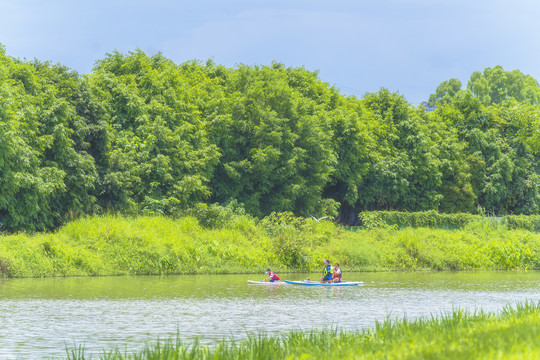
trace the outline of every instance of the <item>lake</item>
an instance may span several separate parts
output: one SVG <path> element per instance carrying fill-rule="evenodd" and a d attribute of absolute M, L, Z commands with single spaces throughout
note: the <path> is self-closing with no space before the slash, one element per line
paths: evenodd
<path fill-rule="evenodd" d="M 176 338 L 177 331 L 183 340 L 190 342 L 197 338 L 204 344 L 214 344 L 223 339 L 239 339 L 258 332 L 273 334 L 294 329 L 336 328 L 357 331 L 387 318 L 413 318 L 443 314 L 458 308 L 470 310 L 500 311 L 504 306 L 531 300 L 536 302 L 540 300 L 540 272 L 404 272 L 344 273 L 344 280 L 362 280 L 364 285 L 357 287 L 301 287 L 292 285 L 272 286 L 247 285 L 247 280 L 261 280 L 265 275 L 231 275 L 61 278 L 0 280 L 0 358 L 27 358 L 64 357 L 66 347 L 82 344 L 90 355 L 119 346 L 121 350 L 138 351 L 145 342 L 154 342 L 158 339 Z M 319 274 L 279 274 L 282 279 L 298 280 L 320 278 Z"/>

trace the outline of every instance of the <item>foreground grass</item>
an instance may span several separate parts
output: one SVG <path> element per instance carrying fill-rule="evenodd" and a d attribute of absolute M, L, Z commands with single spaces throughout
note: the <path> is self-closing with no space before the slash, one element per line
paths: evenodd
<path fill-rule="evenodd" d="M 407 228 L 400 230 L 389 228 L 354 231 L 348 231 L 329 221 L 316 222 L 310 219 L 298 218 L 287 215 L 281 215 L 258 221 L 246 216 L 237 216 L 216 226 L 202 226 L 200 221 L 193 217 L 171 218 L 156 216 L 137 217 L 103 216 L 81 219 L 69 223 L 54 233 L 0 235 L 0 277 L 99 276 L 104 275 L 254 273 L 262 273 L 268 266 L 278 271 L 318 271 L 323 257 L 339 263 L 347 271 L 412 270 L 488 270 L 511 269 L 540 269 L 540 235 L 526 230 L 509 230 L 500 227 L 494 228 L 480 224 L 469 226 L 461 230 L 448 230 L 425 228 Z"/>
<path fill-rule="evenodd" d="M 268 359 L 536 359 L 540 358 L 540 304 L 527 303 L 505 308 L 500 314 L 478 312 L 473 314 L 466 313 L 460 310 L 439 318 L 387 321 L 376 324 L 375 328 L 359 332 L 339 332 L 328 330 L 305 332 L 293 332 L 280 336 L 252 336 L 245 340 L 234 343 L 222 343 L 215 347 L 201 346 L 197 344 L 187 345 L 178 340 L 148 345 L 137 353 L 128 353 L 117 350 L 105 351 L 100 355 L 101 359 L 113 360 L 128 359 Z M 79 360 L 87 358 L 83 347 L 68 351 L 68 359 Z"/>

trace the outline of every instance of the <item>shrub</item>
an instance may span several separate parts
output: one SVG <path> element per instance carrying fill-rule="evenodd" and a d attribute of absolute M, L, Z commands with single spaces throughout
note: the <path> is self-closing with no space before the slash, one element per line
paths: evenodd
<path fill-rule="evenodd" d="M 10 277 L 11 264 L 10 263 L 7 259 L 3 258 L 0 258 L 0 276 L 3 278 Z"/>

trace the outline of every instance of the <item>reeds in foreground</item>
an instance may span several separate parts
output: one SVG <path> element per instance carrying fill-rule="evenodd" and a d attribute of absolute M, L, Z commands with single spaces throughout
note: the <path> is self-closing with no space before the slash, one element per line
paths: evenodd
<path fill-rule="evenodd" d="M 176 359 L 356 359 L 540 359 L 540 303 L 525 302 L 514 307 L 507 307 L 497 314 L 480 311 L 472 313 L 457 310 L 439 317 L 423 318 L 415 320 L 387 320 L 377 323 L 374 328 L 361 331 L 341 331 L 330 329 L 307 331 L 293 331 L 283 335 L 270 336 L 261 334 L 251 335 L 246 339 L 234 342 L 222 342 L 214 347 L 202 346 L 196 342 L 190 345 L 183 343 L 179 336 L 173 341 L 161 341 L 148 345 L 137 353 L 122 353 L 117 350 L 101 353 L 100 359 L 110 360 L 131 359 L 135 360 L 150 359 L 170 360 Z M 68 350 L 68 359 L 74 360 L 86 359 L 84 351 L 79 348 L 74 351 Z"/>

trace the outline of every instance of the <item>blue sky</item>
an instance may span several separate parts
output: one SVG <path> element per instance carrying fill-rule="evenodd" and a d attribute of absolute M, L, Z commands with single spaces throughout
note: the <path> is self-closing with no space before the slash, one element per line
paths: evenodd
<path fill-rule="evenodd" d="M 321 79 L 337 87 L 344 94 L 361 97 L 367 92 L 377 91 L 382 87 L 398 92 L 414 105 L 427 99 L 440 83 L 453 77 L 460 79 L 465 86 L 471 72 L 501 64 L 507 70 L 517 69 L 540 80 L 540 0 L 450 0 L 324 0 L 198 0 L 184 1 L 96 0 L 78 1 L 56 0 L 0 0 L 0 42 L 5 46 L 7 54 L 14 57 L 61 63 L 81 73 L 89 73 L 95 62 L 114 50 L 126 53 L 138 47 L 150 55 L 160 52 L 177 63 L 195 59 L 203 61 L 212 58 L 216 63 L 231 66 L 239 63 L 265 65 L 277 61 L 289 66 L 302 66 L 309 70 L 318 70 Z"/>

